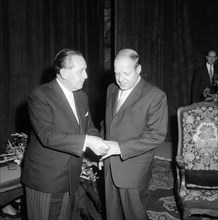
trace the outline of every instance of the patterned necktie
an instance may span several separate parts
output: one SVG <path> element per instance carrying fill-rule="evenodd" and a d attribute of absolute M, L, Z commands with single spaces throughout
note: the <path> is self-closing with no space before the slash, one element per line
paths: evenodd
<path fill-rule="evenodd" d="M 125 96 L 123 91 L 120 92 L 120 97 L 117 103 L 116 114 L 118 112 L 124 101 Z"/>

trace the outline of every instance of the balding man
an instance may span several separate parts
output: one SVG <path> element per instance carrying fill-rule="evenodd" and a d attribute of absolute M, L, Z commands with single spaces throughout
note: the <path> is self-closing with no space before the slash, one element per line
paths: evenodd
<path fill-rule="evenodd" d="M 114 64 L 116 83 L 109 85 L 107 93 L 106 120 L 106 143 L 111 147 L 107 154 L 102 158 L 105 162 L 104 167 L 105 173 L 106 208 L 107 216 L 107 220 L 142 220 L 149 219 L 146 213 L 146 209 L 149 183 L 151 176 L 155 148 L 164 141 L 167 131 L 168 116 L 167 99 L 165 93 L 160 89 L 144 80 L 140 75 L 142 69 L 137 52 L 131 49 L 121 49 L 118 53 L 115 59 Z"/>
<path fill-rule="evenodd" d="M 217 68 L 215 65 L 215 63 L 217 59 L 216 52 L 212 50 L 208 52 L 206 56 L 206 64 L 195 71 L 193 75 L 191 89 L 191 103 L 194 103 L 199 102 L 204 100 L 203 93 L 206 88 L 211 86 L 213 77 L 217 72 Z"/>

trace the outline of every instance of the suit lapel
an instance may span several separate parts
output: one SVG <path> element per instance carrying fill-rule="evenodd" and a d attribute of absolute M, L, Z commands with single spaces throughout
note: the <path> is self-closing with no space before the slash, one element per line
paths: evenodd
<path fill-rule="evenodd" d="M 141 94 L 142 88 L 143 88 L 145 83 L 144 79 L 141 78 L 139 82 L 131 92 L 121 107 L 117 113 L 118 114 L 122 112 L 127 108 L 137 101 Z"/>
<path fill-rule="evenodd" d="M 204 80 L 206 80 L 208 85 L 212 85 L 211 84 L 210 74 L 208 70 L 207 65 L 205 65 L 205 73 L 207 73 L 204 78 L 206 79 Z M 215 74 L 216 70 L 217 71 L 215 66 L 214 64 L 214 68 L 213 72 L 214 70 L 213 74 Z"/>
<path fill-rule="evenodd" d="M 117 86 L 116 88 L 113 92 L 111 98 L 112 96 L 112 106 L 111 104 L 112 109 L 111 110 L 113 114 L 113 118 L 116 114 L 116 110 L 117 106 L 118 96 L 119 89 Z"/>
<path fill-rule="evenodd" d="M 84 124 L 85 122 L 82 118 L 82 113 L 84 112 L 83 108 L 84 108 L 82 104 L 81 106 L 80 98 L 78 94 L 78 92 L 74 92 L 74 97 L 76 109 L 79 121 L 80 129 L 80 133 L 82 133 L 83 129 L 84 127 L 85 129 L 85 124 Z"/>
<path fill-rule="evenodd" d="M 52 86 L 53 84 L 54 91 L 57 101 L 61 107 L 63 111 L 66 115 L 67 118 L 68 116 L 70 123 L 71 121 L 72 126 L 73 126 L 78 129 L 79 124 L 78 124 L 77 120 L 65 95 L 61 88 L 58 84 L 56 80 L 56 79 L 52 81 Z"/>

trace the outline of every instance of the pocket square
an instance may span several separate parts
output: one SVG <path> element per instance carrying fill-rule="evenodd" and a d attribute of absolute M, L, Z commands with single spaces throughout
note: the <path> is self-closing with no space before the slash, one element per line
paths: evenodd
<path fill-rule="evenodd" d="M 87 117 L 89 113 L 87 112 L 85 115 L 85 117 Z"/>

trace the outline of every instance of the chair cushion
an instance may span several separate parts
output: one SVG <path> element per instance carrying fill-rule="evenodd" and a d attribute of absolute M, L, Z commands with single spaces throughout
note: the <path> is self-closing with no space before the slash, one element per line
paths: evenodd
<path fill-rule="evenodd" d="M 187 187 L 189 184 L 193 184 L 197 186 L 207 186 L 214 187 L 214 186 L 218 187 L 218 171 L 216 170 L 185 170 L 186 181 Z"/>
<path fill-rule="evenodd" d="M 213 209 L 218 211 L 218 190 L 186 190 L 185 193 L 185 195 L 182 200 L 185 207 L 194 208 L 209 209 Z"/>

